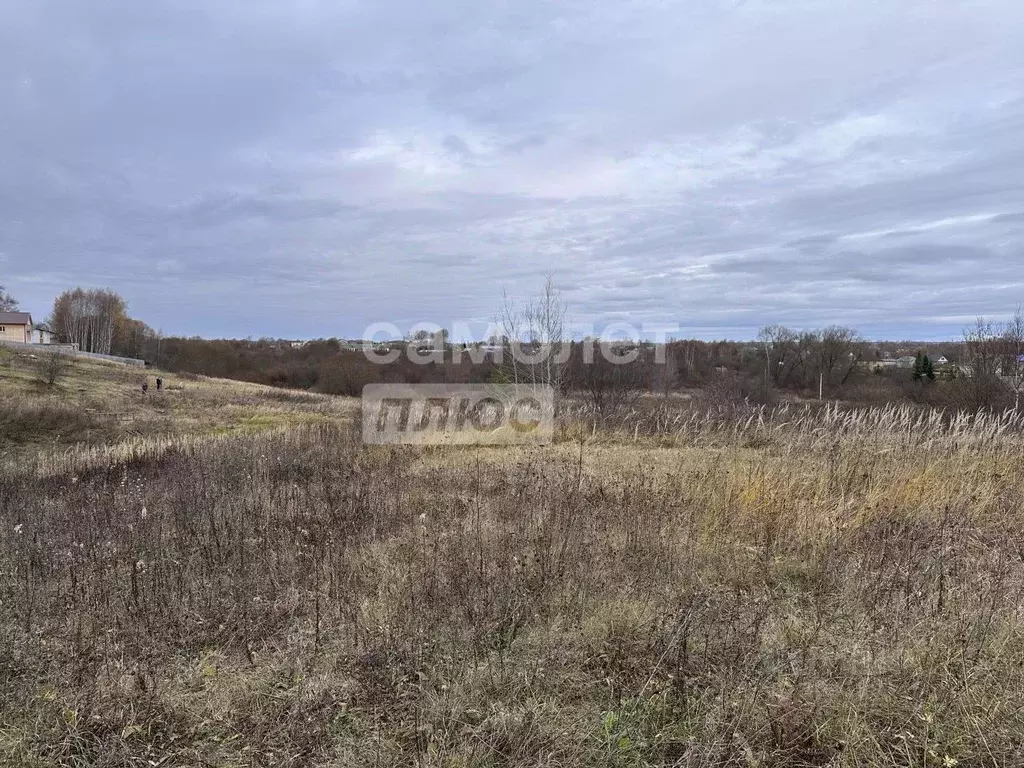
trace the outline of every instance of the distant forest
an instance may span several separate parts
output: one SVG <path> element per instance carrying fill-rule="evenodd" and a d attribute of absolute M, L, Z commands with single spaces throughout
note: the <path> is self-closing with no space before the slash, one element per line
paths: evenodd
<path fill-rule="evenodd" d="M 564 340 L 565 306 L 549 281 L 540 295 L 518 308 L 507 301 L 500 311 L 505 334 L 484 344 L 450 343 L 444 330 L 388 343 L 395 359 L 385 364 L 368 359 L 357 342 L 329 338 L 302 342 L 286 340 L 209 340 L 198 338 L 165 337 L 129 314 L 126 302 L 113 290 L 75 288 L 59 295 L 47 322 L 61 342 L 78 344 L 82 350 L 142 359 L 165 370 L 355 397 L 371 383 L 498 383 L 527 378 L 556 386 L 563 394 L 587 400 L 597 411 L 608 412 L 653 396 L 685 396 L 711 405 L 766 404 L 785 399 L 825 399 L 867 405 L 902 401 L 955 409 L 1019 407 L 1024 384 L 1024 313 L 1019 309 L 1010 322 L 996 324 L 980 319 L 957 341 L 934 343 L 867 341 L 855 329 L 840 326 L 798 331 L 777 324 L 763 327 L 754 341 L 671 341 L 661 347 L 641 342 L 609 342 L 596 339 Z M 510 368 L 509 339 L 529 339 L 561 349 L 560 364 Z M 19 303 L 0 286 L 0 301 L 5 309 L 16 309 Z M 414 362 L 415 351 L 427 348 L 435 351 L 430 362 Z M 630 362 L 616 364 L 624 354 Z"/>
<path fill-rule="evenodd" d="M 564 393 L 591 399 L 599 409 L 617 407 L 647 395 L 668 396 L 687 394 L 717 405 L 741 402 L 764 404 L 786 398 L 826 398 L 864 405 L 903 401 L 953 408 L 1006 407 L 1014 404 L 1014 383 L 994 368 L 971 376 L 967 362 L 975 353 L 969 340 L 944 344 L 904 342 L 865 342 L 849 329 L 827 329 L 823 332 L 777 336 L 768 341 L 673 341 L 664 346 L 659 363 L 656 347 L 649 344 L 617 345 L 631 350 L 636 359 L 624 365 L 610 365 L 599 352 L 590 355 L 594 362 L 584 365 L 586 341 L 569 341 L 568 360 L 558 384 Z M 404 352 L 389 364 L 374 363 L 352 345 L 336 339 L 310 341 L 294 347 L 292 342 L 272 340 L 206 340 L 195 338 L 166 338 L 150 342 L 146 358 L 163 369 L 355 397 L 370 383 L 479 383 L 508 381 L 507 364 L 498 364 L 491 353 L 481 362 L 473 362 L 464 344 L 445 344 L 442 362 L 414 363 L 404 349 L 413 342 L 397 342 Z M 931 371 L 925 372 L 916 360 L 927 358 Z"/>

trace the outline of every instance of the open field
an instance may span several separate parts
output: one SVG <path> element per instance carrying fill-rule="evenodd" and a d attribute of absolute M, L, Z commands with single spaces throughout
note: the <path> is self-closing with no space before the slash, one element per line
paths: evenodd
<path fill-rule="evenodd" d="M 40 438 L 18 448 L 48 457 L 28 473 L 9 463 L 0 478 L 0 764 L 14 766 L 576 766 L 1007 765 L 1024 763 L 1024 438 L 1019 417 L 983 414 L 952 421 L 917 412 L 783 409 L 714 415 L 665 409 L 609 431 L 566 422 L 556 445 L 538 448 L 371 448 L 359 444 L 348 401 L 289 400 L 270 389 L 168 379 L 185 386 L 160 422 L 156 406 L 123 397 L 134 423 L 157 424 L 141 438 L 106 432 L 112 445 L 164 438 L 159 449 L 116 450 L 85 442 L 56 453 Z M 262 416 L 275 422 L 263 431 L 235 426 Z M 118 372 L 101 375 L 119 393 Z"/>
<path fill-rule="evenodd" d="M 173 442 L 203 442 L 216 437 L 258 432 L 300 424 L 348 420 L 357 401 L 278 389 L 241 382 L 141 370 L 112 363 L 72 360 L 55 385 L 49 386 L 40 379 L 41 360 L 18 354 L 8 348 L 0 348 L 0 465 L 14 465 L 34 473 L 59 472 L 79 463 L 102 463 L 108 456 L 121 457 L 159 453 Z M 164 379 L 164 392 L 155 391 L 156 375 Z M 149 391 L 144 394 L 140 386 L 148 377 Z"/>

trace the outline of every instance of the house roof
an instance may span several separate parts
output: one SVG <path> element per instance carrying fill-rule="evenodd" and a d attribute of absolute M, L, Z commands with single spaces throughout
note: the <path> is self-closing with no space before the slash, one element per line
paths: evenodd
<path fill-rule="evenodd" d="M 54 333 L 53 329 L 49 326 L 44 323 L 38 323 L 33 326 L 33 330 L 43 331 L 50 333 Z"/>
<path fill-rule="evenodd" d="M 21 312 L 0 312 L 0 324 L 19 325 L 27 325 L 31 324 L 31 316 L 29 313 Z"/>

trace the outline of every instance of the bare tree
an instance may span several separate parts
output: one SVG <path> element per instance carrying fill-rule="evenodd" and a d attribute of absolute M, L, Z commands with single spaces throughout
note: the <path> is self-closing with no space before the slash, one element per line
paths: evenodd
<path fill-rule="evenodd" d="M 652 384 L 652 389 L 667 398 L 672 390 L 676 387 L 680 372 L 680 366 L 677 353 L 672 343 L 666 343 L 664 350 L 664 360 L 659 363 L 655 363 L 653 367 Z"/>
<path fill-rule="evenodd" d="M 795 332 L 783 325 L 770 325 L 760 329 L 757 337 L 762 346 L 765 357 L 765 388 L 769 387 L 773 381 L 777 386 L 782 386 L 787 376 L 792 372 L 798 361 L 798 345 L 799 337 Z"/>
<path fill-rule="evenodd" d="M 766 388 L 771 382 L 780 387 L 790 385 L 818 388 L 819 384 L 834 388 L 843 386 L 849 379 L 863 355 L 864 344 L 858 333 L 854 329 L 843 326 L 830 326 L 823 329 L 798 333 L 782 325 L 770 325 L 759 330 L 758 338 L 764 357 L 764 376 Z"/>
<path fill-rule="evenodd" d="M 3 285 L 0 285 L 0 311 L 7 312 L 17 311 L 19 307 L 18 301 L 11 296 Z"/>
<path fill-rule="evenodd" d="M 569 348 L 565 339 L 566 306 L 559 290 L 555 287 L 552 277 L 548 275 L 539 296 L 529 299 L 521 309 L 503 289 L 503 302 L 496 321 L 505 344 L 502 356 L 501 370 L 505 379 L 516 385 L 547 386 L 560 390 L 564 383 L 564 372 Z"/>
<path fill-rule="evenodd" d="M 520 381 L 519 361 L 513 345 L 520 339 L 522 319 L 514 301 L 508 296 L 507 289 L 502 288 L 502 306 L 496 319 L 496 323 L 500 329 L 500 337 L 502 348 L 502 352 L 500 360 L 500 370 L 503 377 L 511 383 L 518 385 Z"/>
<path fill-rule="evenodd" d="M 646 363 L 642 356 L 620 355 L 610 342 L 587 340 L 576 346 L 577 351 L 572 360 L 572 385 L 584 393 L 597 414 L 603 419 L 636 402 L 645 389 L 646 381 Z"/>
<path fill-rule="evenodd" d="M 841 386 L 845 384 L 863 353 L 863 343 L 856 330 L 843 326 L 830 326 L 820 331 L 818 359 L 819 363 L 819 374 L 823 376 L 826 383 L 833 387 Z"/>
<path fill-rule="evenodd" d="M 1019 304 L 1014 314 L 1009 321 L 1002 326 L 1000 372 L 1002 376 L 1012 389 L 1014 393 L 1014 409 L 1019 409 L 1022 388 L 1024 390 L 1024 366 L 1021 361 L 1024 357 L 1024 311 Z"/>
<path fill-rule="evenodd" d="M 1006 350 L 1008 345 L 1004 327 L 995 324 L 979 316 L 973 326 L 964 331 L 965 350 L 968 368 L 968 375 L 964 380 L 962 385 L 967 403 L 973 408 L 985 406 L 998 407 L 1006 404 L 1008 392 L 1007 379 L 1002 375 L 1005 371 L 1007 360 Z"/>
<path fill-rule="evenodd" d="M 565 342 L 565 324 L 566 308 L 560 292 L 554 285 L 552 276 L 548 275 L 540 295 L 527 304 L 525 315 L 531 344 L 540 344 L 541 349 L 545 351 L 538 366 L 534 366 L 534 381 L 558 389 L 561 385 L 566 360 L 562 358 Z"/>
<path fill-rule="evenodd" d="M 113 345 L 111 350 L 112 354 L 135 358 L 145 357 L 147 342 L 154 337 L 155 331 L 143 322 L 124 315 L 120 315 L 116 322 Z"/>
<path fill-rule="evenodd" d="M 78 344 L 83 351 L 110 354 L 116 332 L 126 314 L 125 301 L 112 290 L 76 288 L 61 294 L 55 301 L 50 323 L 63 340 Z"/>
<path fill-rule="evenodd" d="M 670 350 L 677 361 L 678 368 L 676 375 L 676 379 L 689 380 L 695 377 L 697 373 L 697 344 L 700 342 L 686 341 L 669 343 Z"/>
<path fill-rule="evenodd" d="M 1000 350 L 1001 342 L 999 329 L 983 317 L 978 317 L 972 327 L 964 330 L 965 349 L 971 377 L 997 377 L 1000 366 Z"/>
<path fill-rule="evenodd" d="M 52 350 L 43 354 L 39 360 L 37 370 L 40 381 L 48 386 L 53 387 L 62 379 L 71 365 L 71 361 L 69 357 L 56 350 Z"/>

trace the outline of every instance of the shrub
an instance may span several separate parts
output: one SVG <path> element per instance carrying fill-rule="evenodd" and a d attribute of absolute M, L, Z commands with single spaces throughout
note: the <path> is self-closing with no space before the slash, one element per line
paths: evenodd
<path fill-rule="evenodd" d="M 39 381 L 49 387 L 55 386 L 66 374 L 72 365 L 72 359 L 59 351 L 54 350 L 43 353 L 37 361 L 37 373 Z"/>

